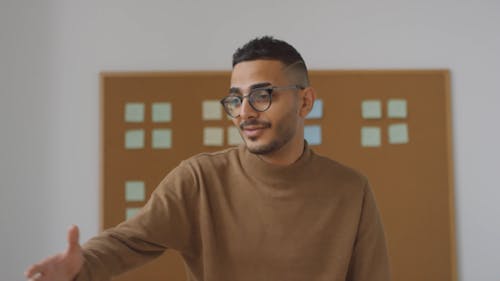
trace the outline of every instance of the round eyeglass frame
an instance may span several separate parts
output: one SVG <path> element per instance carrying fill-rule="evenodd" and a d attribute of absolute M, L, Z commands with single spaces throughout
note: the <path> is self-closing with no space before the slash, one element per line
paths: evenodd
<path fill-rule="evenodd" d="M 232 118 L 236 118 L 240 116 L 240 114 L 233 116 L 230 110 L 227 105 L 227 100 L 230 98 L 237 98 L 240 102 L 240 107 L 246 97 L 247 98 L 252 109 L 258 112 L 264 112 L 268 110 L 271 106 L 272 102 L 272 98 L 273 92 L 283 90 L 304 90 L 306 87 L 299 85 L 291 85 L 289 86 L 273 86 L 269 87 L 257 88 L 250 90 L 248 94 L 243 96 L 235 95 L 227 96 L 220 100 L 220 102 L 223 107 L 226 114 Z M 258 91 L 267 91 L 269 98 L 269 102 L 265 109 L 259 109 L 254 106 L 251 96 Z"/>

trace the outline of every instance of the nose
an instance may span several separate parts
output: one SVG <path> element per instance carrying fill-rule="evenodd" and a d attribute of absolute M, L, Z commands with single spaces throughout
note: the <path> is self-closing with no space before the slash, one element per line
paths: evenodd
<path fill-rule="evenodd" d="M 242 118 L 244 120 L 257 117 L 258 113 L 258 112 L 254 110 L 252 106 L 250 104 L 248 98 L 244 98 L 246 99 L 243 99 L 240 109 L 240 118 Z"/>

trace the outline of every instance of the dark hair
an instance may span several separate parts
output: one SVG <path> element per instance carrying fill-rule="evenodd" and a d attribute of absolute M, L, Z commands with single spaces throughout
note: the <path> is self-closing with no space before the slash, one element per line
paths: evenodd
<path fill-rule="evenodd" d="M 293 79 L 301 85 L 299 86 L 309 86 L 309 79 L 306 65 L 300 53 L 291 45 L 284 41 L 276 39 L 270 36 L 265 36 L 253 39 L 241 47 L 237 49 L 233 55 L 232 65 L 234 69 L 234 66 L 241 62 L 257 60 L 261 59 L 266 60 L 278 60 L 284 65 L 288 72 L 293 73 Z"/>

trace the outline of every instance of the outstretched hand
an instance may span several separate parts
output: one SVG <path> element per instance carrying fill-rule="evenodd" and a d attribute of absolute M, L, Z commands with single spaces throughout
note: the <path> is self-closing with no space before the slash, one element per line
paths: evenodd
<path fill-rule="evenodd" d="M 49 257 L 33 265 L 26 270 L 25 275 L 27 279 L 35 281 L 71 281 L 81 270 L 83 263 L 83 256 L 81 247 L 79 243 L 79 230 L 77 226 L 73 225 L 68 230 L 67 238 L 68 244 L 66 251 L 57 254 Z"/>

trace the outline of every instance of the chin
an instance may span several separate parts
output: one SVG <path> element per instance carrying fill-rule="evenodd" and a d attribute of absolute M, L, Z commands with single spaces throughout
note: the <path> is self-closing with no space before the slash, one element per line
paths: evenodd
<path fill-rule="evenodd" d="M 246 140 L 245 139 L 245 143 L 247 148 L 251 153 L 259 155 L 263 155 L 270 154 L 280 149 L 282 145 L 281 146 L 279 142 L 273 141 L 269 143 L 259 144 L 258 141 Z"/>

